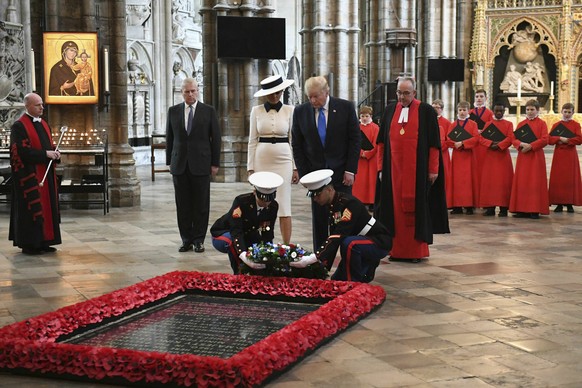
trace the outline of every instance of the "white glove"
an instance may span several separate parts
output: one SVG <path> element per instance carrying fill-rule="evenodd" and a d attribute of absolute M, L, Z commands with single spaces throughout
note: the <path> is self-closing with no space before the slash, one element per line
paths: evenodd
<path fill-rule="evenodd" d="M 248 266 L 253 269 L 262 269 L 266 268 L 266 265 L 264 264 L 256 263 L 252 261 L 247 258 L 247 251 L 243 251 L 239 256 L 240 259 Z"/>
<path fill-rule="evenodd" d="M 288 264 L 291 266 L 297 268 L 304 268 L 316 262 L 317 262 L 317 258 L 315 254 L 316 253 L 309 254 L 311 255 L 300 257 L 302 258 L 298 261 L 293 261 Z"/>

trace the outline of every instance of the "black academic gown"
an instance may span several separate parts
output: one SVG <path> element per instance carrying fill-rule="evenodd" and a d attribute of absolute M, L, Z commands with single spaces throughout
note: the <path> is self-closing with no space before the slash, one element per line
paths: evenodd
<path fill-rule="evenodd" d="M 431 105 L 421 102 L 419 108 L 418 128 L 419 135 L 417 147 L 417 162 L 415 200 L 415 239 L 429 244 L 433 243 L 433 234 L 450 233 L 445 191 L 445 180 L 442 155 L 439 151 L 439 167 L 438 178 L 432 186 L 428 180 L 429 147 L 441 149 L 440 138 L 440 132 L 436 113 Z M 384 223 L 390 231 L 394 231 L 394 223 L 391 168 L 390 137 L 390 127 L 396 107 L 396 102 L 387 107 L 383 117 L 378 137 L 377 143 L 384 143 L 385 150 L 383 155 L 382 180 L 377 182 L 375 214 L 376 218 Z"/>

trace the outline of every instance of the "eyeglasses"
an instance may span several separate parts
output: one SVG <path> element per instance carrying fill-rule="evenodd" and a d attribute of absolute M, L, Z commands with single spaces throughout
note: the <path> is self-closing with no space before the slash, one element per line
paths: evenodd
<path fill-rule="evenodd" d="M 403 91 L 397 90 L 396 93 L 398 96 L 409 96 L 413 93 L 410 91 Z"/>

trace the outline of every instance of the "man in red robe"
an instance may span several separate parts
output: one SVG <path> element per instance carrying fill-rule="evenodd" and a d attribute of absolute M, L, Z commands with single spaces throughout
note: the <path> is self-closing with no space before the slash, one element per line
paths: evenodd
<path fill-rule="evenodd" d="M 556 204 L 555 212 L 562 212 L 565 205 L 569 213 L 574 213 L 573 205 L 582 206 L 582 182 L 580 170 L 580 164 L 576 146 L 582 144 L 582 138 L 581 127 L 579 123 L 572 119 L 574 111 L 574 105 L 571 103 L 565 103 L 562 108 L 562 120 L 554 124 L 550 133 L 549 140 L 549 144 L 555 145 L 550 174 L 549 187 L 549 198 L 550 204 Z"/>
<path fill-rule="evenodd" d="M 549 205 L 546 164 L 543 148 L 548 144 L 548 133 L 546 123 L 538 117 L 540 105 L 537 100 L 531 99 L 526 104 L 526 114 L 527 118 L 519 123 L 514 133 L 515 137 L 513 144 L 518 151 L 510 201 L 509 212 L 516 213 L 513 217 L 539 219 L 540 214 L 549 215 Z M 520 140 L 519 135 L 527 125 L 535 137 L 528 141 Z"/>
<path fill-rule="evenodd" d="M 486 208 L 484 216 L 495 216 L 495 206 L 500 206 L 499 217 L 507 217 L 513 177 L 513 165 L 509 150 L 514 139 L 513 130 L 513 124 L 503 118 L 505 110 L 505 105 L 500 102 L 494 105 L 494 119 L 485 125 L 484 130 L 481 132 L 480 143 L 485 149 L 482 160 L 483 164 L 488 167 L 482 170 L 481 174 L 479 196 L 479 207 Z M 496 136 L 495 127 L 499 131 Z"/>
<path fill-rule="evenodd" d="M 26 111 L 11 127 L 11 143 L 10 150 L 13 185 L 13 199 L 11 206 L 9 240 L 13 241 L 13 245 L 21 248 L 23 253 L 33 255 L 57 251 L 52 245 L 61 244 L 61 238 L 59 225 L 60 219 L 56 177 L 54 173 L 54 162 L 47 174 L 48 165 L 51 160 L 56 161 L 60 159 L 60 152 L 54 149 L 49 125 L 41 117 L 44 108 L 42 99 L 38 94 L 30 93 L 23 97 Z M 45 174 L 47 179 L 41 183 Z"/>
<path fill-rule="evenodd" d="M 391 260 L 403 260 L 417 262 L 429 256 L 428 245 L 433 243 L 433 233 L 449 233 L 448 218 L 444 186 L 445 182 L 441 152 L 440 136 L 436 112 L 431 105 L 416 100 L 416 87 L 414 79 L 409 77 L 400 77 L 397 88 L 398 102 L 387 106 L 378 137 L 378 165 L 381 169 L 376 199 L 376 218 L 386 225 L 393 236 L 393 244 L 390 254 Z"/>

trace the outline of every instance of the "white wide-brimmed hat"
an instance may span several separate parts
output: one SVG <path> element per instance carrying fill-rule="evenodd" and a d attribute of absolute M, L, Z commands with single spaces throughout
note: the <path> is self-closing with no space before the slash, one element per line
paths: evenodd
<path fill-rule="evenodd" d="M 312 197 L 316 195 L 323 190 L 324 187 L 331 183 L 332 180 L 333 170 L 329 169 L 323 169 L 321 170 L 317 170 L 307 174 L 300 179 L 300 183 L 308 190 L 307 196 Z"/>
<path fill-rule="evenodd" d="M 254 97 L 259 97 L 268 95 L 285 89 L 294 83 L 294 80 L 287 79 L 283 79 L 282 75 L 276 75 L 268 77 L 260 82 L 261 89 L 254 94 Z"/>
<path fill-rule="evenodd" d="M 261 199 L 269 202 L 275 199 L 276 192 L 277 188 L 283 184 L 283 178 L 279 175 L 275 173 L 271 172 L 263 171 L 265 172 L 257 172 L 252 174 L 248 179 L 249 183 L 255 187 L 256 191 L 256 195 Z"/>

